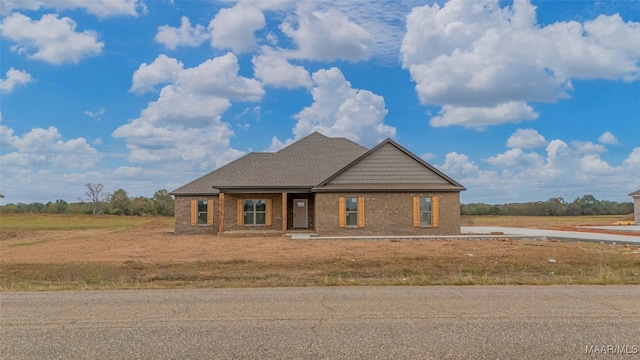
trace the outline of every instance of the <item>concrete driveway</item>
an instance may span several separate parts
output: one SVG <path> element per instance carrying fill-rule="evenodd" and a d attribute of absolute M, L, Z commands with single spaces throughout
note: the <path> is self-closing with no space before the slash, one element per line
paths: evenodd
<path fill-rule="evenodd" d="M 484 235 L 502 233 L 506 236 L 517 237 L 544 237 L 560 239 L 564 239 L 613 243 L 624 244 L 640 244 L 640 226 L 591 227 L 585 227 L 585 231 L 566 231 L 542 229 L 519 228 L 513 227 L 479 227 L 461 227 L 461 233 L 464 235 Z M 587 232 L 590 228 L 621 231 L 629 231 L 629 235 L 624 235 L 606 234 L 594 232 Z"/>

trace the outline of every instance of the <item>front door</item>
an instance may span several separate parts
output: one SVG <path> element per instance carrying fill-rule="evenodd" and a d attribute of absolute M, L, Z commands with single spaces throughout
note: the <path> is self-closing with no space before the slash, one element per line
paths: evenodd
<path fill-rule="evenodd" d="M 308 199 L 293 199 L 293 228 L 308 228 Z"/>

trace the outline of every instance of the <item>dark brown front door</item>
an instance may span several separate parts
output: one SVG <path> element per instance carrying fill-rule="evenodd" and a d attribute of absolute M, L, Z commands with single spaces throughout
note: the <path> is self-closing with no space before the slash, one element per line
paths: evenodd
<path fill-rule="evenodd" d="M 308 228 L 308 199 L 293 199 L 293 228 Z"/>

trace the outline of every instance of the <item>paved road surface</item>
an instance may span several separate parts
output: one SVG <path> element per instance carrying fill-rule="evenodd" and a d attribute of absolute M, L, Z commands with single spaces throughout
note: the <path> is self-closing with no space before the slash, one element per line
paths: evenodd
<path fill-rule="evenodd" d="M 0 354 L 3 359 L 395 359 L 569 359 L 619 358 L 602 353 L 623 352 L 620 358 L 637 359 L 640 355 L 640 286 L 514 286 L 434 287 L 366 287 L 178 290 L 0 293 L 1 307 Z M 586 354 L 587 346 L 598 346 L 599 355 Z"/>

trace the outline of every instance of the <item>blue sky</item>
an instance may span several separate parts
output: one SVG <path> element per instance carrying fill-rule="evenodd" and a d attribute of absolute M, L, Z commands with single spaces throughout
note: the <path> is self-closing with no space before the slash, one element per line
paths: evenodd
<path fill-rule="evenodd" d="M 627 194 L 640 188 L 640 2 L 632 1 L 447 1 L 238 1 L 6 1 L 0 2 L 0 99 L 0 191 L 4 203 L 63 200 L 74 201 L 83 196 L 85 183 L 102 183 L 110 193 L 122 187 L 131 196 L 151 196 L 158 188 L 172 190 L 250 151 L 274 151 L 314 131 L 346 137 L 370 148 L 389 136 L 467 187 L 461 202 L 505 203 L 544 200 L 557 196 L 569 201 L 589 193 L 602 200 L 631 201 Z"/>

